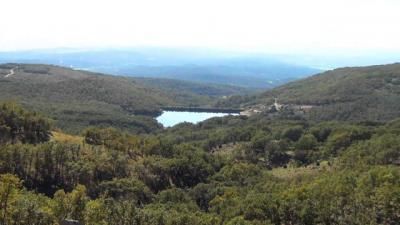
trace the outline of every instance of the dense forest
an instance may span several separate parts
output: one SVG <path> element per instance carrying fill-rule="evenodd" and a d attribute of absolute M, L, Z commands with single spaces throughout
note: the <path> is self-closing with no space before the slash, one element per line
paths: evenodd
<path fill-rule="evenodd" d="M 209 119 L 196 125 L 185 123 L 149 134 L 137 134 L 127 133 L 111 127 L 107 128 L 89 127 L 83 130 L 80 135 L 72 136 L 52 128 L 52 121 L 37 113 L 28 111 L 13 103 L 0 104 L 0 224 L 60 224 L 65 221 L 91 225 L 108 224 L 172 225 L 179 224 L 203 225 L 326 224 L 399 224 L 400 217 L 400 120 L 385 122 L 316 122 L 284 115 L 271 119 L 263 114 L 250 117 L 236 116 Z"/>
<path fill-rule="evenodd" d="M 253 107 L 259 105 L 268 105 L 274 102 L 275 97 L 281 104 L 302 106 L 300 105 L 312 106 L 311 112 L 307 115 L 307 119 L 317 121 L 337 120 L 342 121 L 387 121 L 400 117 L 400 63 L 394 64 L 363 67 L 355 67 L 341 68 L 325 72 L 311 77 L 286 84 L 258 95 L 238 96 L 234 96 L 226 100 L 221 100 L 216 104 L 221 107 Z"/>
<path fill-rule="evenodd" d="M 0 225 L 52 225 L 56 224 L 119 225 L 190 225 L 341 224 L 374 224 L 397 225 L 400 220 L 400 148 L 399 71 L 398 64 L 360 68 L 344 68 L 331 71 L 277 88 L 261 94 L 245 95 L 221 99 L 225 95 L 235 94 L 235 88 L 230 86 L 210 86 L 206 88 L 200 84 L 163 80 L 120 78 L 44 65 L 7 64 L 0 67 L 1 99 L 6 101 L 0 104 Z M 299 113 L 288 109 L 263 111 L 251 116 L 229 116 L 210 119 L 197 124 L 183 123 L 164 129 L 151 116 L 157 115 L 161 107 L 171 104 L 189 106 L 215 103 L 219 107 L 254 107 L 271 104 L 276 97 L 282 105 L 311 105 L 313 109 L 306 113 Z M 182 92 L 173 91 L 181 86 Z"/>
<path fill-rule="evenodd" d="M 153 118 L 161 113 L 161 106 L 209 106 L 224 96 L 236 95 L 250 93 L 252 90 L 225 85 L 208 85 L 191 82 L 162 79 L 144 79 L 112 76 L 50 65 L 24 64 L 1 64 L 0 69 L 0 100 L 5 101 L 13 100 L 19 102 L 28 109 L 40 112 L 50 117 L 54 122 L 55 126 L 60 128 L 69 133 L 78 133 L 87 126 L 101 126 L 105 127 L 112 126 L 129 132 L 140 133 L 147 133 L 155 131 L 161 128 Z"/>

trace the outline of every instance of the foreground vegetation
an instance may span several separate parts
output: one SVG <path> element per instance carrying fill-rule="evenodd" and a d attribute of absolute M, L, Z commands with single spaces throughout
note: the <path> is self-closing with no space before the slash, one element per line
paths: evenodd
<path fill-rule="evenodd" d="M 200 225 L 324 224 L 397 224 L 400 219 L 400 119 L 385 123 L 310 122 L 305 120 L 281 117 L 271 120 L 264 116 L 215 118 L 195 125 L 182 124 L 157 133 L 143 135 L 124 133 L 113 128 L 86 128 L 79 137 L 51 131 L 51 122 L 35 113 L 28 112 L 13 104 L 2 104 L 0 108 L 0 224 L 57 224 L 66 219 L 77 220 L 84 224 L 127 224 L 156 225 L 183 224 Z"/>

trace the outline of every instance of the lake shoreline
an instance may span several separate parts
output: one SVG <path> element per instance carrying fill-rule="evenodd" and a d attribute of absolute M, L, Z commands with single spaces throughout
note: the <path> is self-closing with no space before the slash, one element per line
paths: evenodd
<path fill-rule="evenodd" d="M 196 111 L 198 112 L 190 111 L 174 111 L 164 110 L 162 114 L 156 118 L 157 121 L 162 124 L 165 128 L 174 126 L 180 123 L 187 122 L 195 124 L 214 117 L 221 117 L 231 115 L 240 115 L 239 113 L 235 113 L 215 112 L 206 112 Z"/>

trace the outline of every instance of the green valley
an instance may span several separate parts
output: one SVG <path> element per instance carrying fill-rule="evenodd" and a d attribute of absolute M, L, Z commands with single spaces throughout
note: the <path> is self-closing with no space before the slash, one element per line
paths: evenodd
<path fill-rule="evenodd" d="M 161 113 L 161 106 L 208 106 L 225 96 L 250 92 L 247 89 L 224 85 L 207 85 L 190 82 L 161 79 L 144 79 L 113 76 L 71 69 L 57 66 L 24 64 L 2 64 L 0 68 L 0 101 L 16 101 L 28 108 L 50 116 L 55 122 L 56 126 L 68 132 L 76 133 L 88 126 L 111 126 L 132 132 L 147 133 L 161 128 L 153 118 Z M 8 76 L 12 70 L 12 76 Z"/>
<path fill-rule="evenodd" d="M 223 95 L 237 94 L 230 86 L 204 88 L 192 83 L 176 83 L 170 80 L 134 79 L 108 76 L 44 65 L 3 65 L 0 73 L 6 77 L 0 78 L 2 100 L 13 99 L 19 103 L 7 102 L 0 105 L 0 224 L 10 224 L 165 225 L 183 224 L 202 225 L 360 224 L 395 225 L 400 219 L 400 116 L 395 103 L 400 103 L 398 64 L 360 68 L 343 68 L 291 83 L 263 93 L 221 99 Z M 171 104 L 187 106 L 199 105 L 224 107 L 231 106 L 263 110 L 248 116 L 242 115 L 211 118 L 196 124 L 186 123 L 163 129 L 156 124 L 151 116 L 164 106 Z M 313 106 L 301 112 L 296 106 Z M 184 91 L 175 95 L 174 89 L 181 87 Z"/>

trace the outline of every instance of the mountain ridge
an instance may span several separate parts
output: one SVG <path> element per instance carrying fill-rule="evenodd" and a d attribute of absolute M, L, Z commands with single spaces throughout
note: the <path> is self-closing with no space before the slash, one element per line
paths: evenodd
<path fill-rule="evenodd" d="M 176 49 L 154 48 L 134 48 L 132 49 L 114 49 L 63 51 L 51 51 L 39 50 L 15 52 L 0 52 L 0 62 L 39 63 L 63 66 L 116 75 L 138 77 L 167 78 L 207 83 L 228 84 L 244 87 L 257 88 L 270 88 L 284 83 L 288 81 L 311 75 L 321 71 L 321 70 L 286 62 L 277 56 L 271 55 L 217 51 L 207 51 L 195 49 Z"/>
<path fill-rule="evenodd" d="M 400 106 L 397 105 L 400 100 L 400 63 L 383 65 L 376 65 L 365 67 L 353 67 L 339 68 L 286 84 L 255 96 L 241 97 L 235 97 L 219 103 L 220 106 L 238 105 L 251 108 L 260 105 L 271 105 L 277 98 L 280 104 L 289 105 L 305 105 L 314 106 L 308 115 L 308 118 L 319 120 L 352 120 L 356 121 L 361 120 L 384 121 L 390 120 L 400 116 Z"/>

